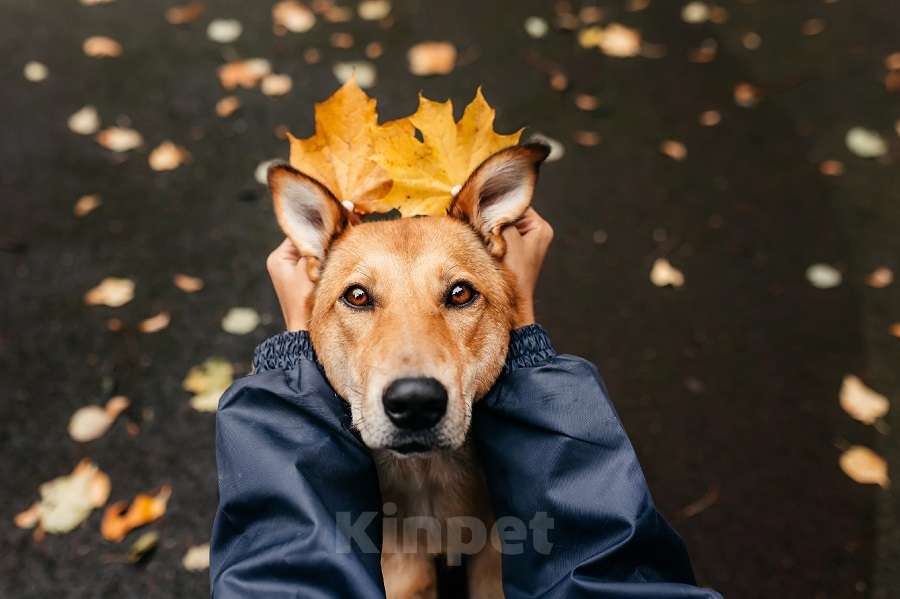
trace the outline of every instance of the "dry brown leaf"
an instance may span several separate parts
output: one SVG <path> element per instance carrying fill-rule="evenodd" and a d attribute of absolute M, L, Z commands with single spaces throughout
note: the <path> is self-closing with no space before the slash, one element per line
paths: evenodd
<path fill-rule="evenodd" d="M 589 25 L 590 24 L 596 23 L 604 19 L 605 13 L 603 9 L 597 6 L 583 6 L 578 13 L 578 18 L 581 23 Z"/>
<path fill-rule="evenodd" d="M 578 36 L 578 43 L 585 48 L 596 47 L 607 56 L 616 57 L 634 57 L 640 54 L 642 41 L 640 32 L 617 23 L 611 23 L 607 27 L 593 26 L 583 29 Z"/>
<path fill-rule="evenodd" d="M 576 94 L 574 100 L 575 105 L 580 109 L 586 111 L 593 111 L 600 107 L 600 99 L 593 95 L 581 93 L 583 94 Z"/>
<path fill-rule="evenodd" d="M 226 332 L 237 335 L 242 335 L 252 332 L 258 325 L 260 321 L 259 315 L 255 309 L 247 307 L 234 307 L 229 310 L 222 321 L 222 327 Z"/>
<path fill-rule="evenodd" d="M 113 39 L 105 36 L 92 36 L 85 40 L 82 47 L 84 53 L 88 56 L 97 58 L 112 57 L 117 57 L 121 55 L 123 50 L 121 44 Z"/>
<path fill-rule="evenodd" d="M 100 120 L 95 106 L 87 105 L 74 113 L 70 116 L 67 123 L 70 130 L 77 134 L 86 135 L 90 135 L 96 133 L 100 126 Z"/>
<path fill-rule="evenodd" d="M 281 96 L 289 93 L 292 87 L 292 80 L 290 76 L 285 74 L 269 74 L 262 79 L 261 88 L 262 93 L 268 96 Z"/>
<path fill-rule="evenodd" d="M 128 278 L 107 277 L 100 282 L 97 286 L 91 289 L 85 294 L 84 299 L 85 303 L 89 305 L 105 305 L 111 307 L 119 307 L 128 303 L 133 299 L 135 286 L 134 282 Z"/>
<path fill-rule="evenodd" d="M 446 75 L 453 71 L 457 58 L 457 49 L 452 43 L 443 41 L 431 41 L 417 44 L 410 48 L 407 55 L 410 73 L 419 76 Z"/>
<path fill-rule="evenodd" d="M 239 99 L 234 96 L 226 96 L 218 101 L 215 107 L 215 111 L 218 116 L 225 118 L 229 116 L 239 109 L 241 104 Z"/>
<path fill-rule="evenodd" d="M 172 490 L 169 485 L 163 485 L 155 495 L 140 494 L 136 496 L 130 505 L 124 501 L 117 502 L 111 505 L 105 510 L 101 524 L 101 533 L 104 539 L 114 542 L 121 542 L 131 530 L 155 521 L 164 515 Z"/>
<path fill-rule="evenodd" d="M 173 281 L 176 287 L 187 293 L 192 293 L 197 292 L 203 289 L 204 283 L 202 279 L 198 277 L 194 277 L 183 273 L 178 273 L 174 275 Z"/>
<path fill-rule="evenodd" d="M 304 61 L 308 64 L 318 64 L 321 60 L 321 54 L 319 50 L 315 48 L 310 48 L 305 50 L 303 54 Z"/>
<path fill-rule="evenodd" d="M 182 560 L 182 564 L 185 569 L 189 571 L 201 571 L 209 569 L 210 559 L 210 547 L 209 542 L 201 545 L 197 545 L 189 547 Z"/>
<path fill-rule="evenodd" d="M 802 24 L 801 29 L 802 34 L 808 36 L 814 36 L 822 33 L 825 29 L 825 21 L 820 18 L 812 18 L 807 20 Z"/>
<path fill-rule="evenodd" d="M 761 46 L 762 42 L 762 38 L 758 33 L 754 32 L 747 32 L 742 36 L 741 40 L 742 44 L 746 49 L 751 50 L 756 50 Z"/>
<path fill-rule="evenodd" d="M 685 278 L 682 272 L 671 265 L 668 260 L 659 257 L 654 263 L 650 275 L 650 279 L 653 284 L 658 287 L 672 286 L 678 288 L 684 286 Z"/>
<path fill-rule="evenodd" d="M 292 0 L 288 0 L 276 3 L 272 9 L 272 16 L 273 22 L 276 28 L 282 28 L 287 31 L 298 33 L 302 33 L 308 31 L 315 25 L 316 19 L 315 14 L 302 3 Z"/>
<path fill-rule="evenodd" d="M 757 105 L 761 98 L 762 94 L 759 88 L 751 84 L 743 82 L 736 85 L 733 93 L 736 104 L 742 107 L 751 108 Z"/>
<path fill-rule="evenodd" d="M 323 14 L 325 20 L 331 23 L 342 23 L 347 22 L 353 19 L 353 11 L 347 7 L 331 5 Z"/>
<path fill-rule="evenodd" d="M 23 74 L 26 80 L 32 82 L 40 82 L 46 79 L 49 73 L 48 67 L 42 63 L 35 61 L 29 61 L 25 66 L 23 70 Z"/>
<path fill-rule="evenodd" d="M 218 74 L 220 81 L 224 88 L 231 90 L 240 87 L 250 89 L 256 86 L 260 80 L 271 72 L 271 65 L 268 60 L 260 58 L 241 60 L 228 63 L 219 67 Z"/>
<path fill-rule="evenodd" d="M 702 112 L 699 118 L 699 123 L 703 126 L 710 127 L 718 125 L 721 121 L 721 115 L 718 111 L 714 110 L 709 110 Z"/>
<path fill-rule="evenodd" d="M 885 68 L 888 70 L 900 70 L 900 52 L 895 52 L 888 55 L 885 59 Z"/>
<path fill-rule="evenodd" d="M 843 163 L 837 160 L 830 159 L 828 160 L 824 160 L 820 165 L 820 172 L 827 176 L 841 176 L 844 172 L 844 167 Z"/>
<path fill-rule="evenodd" d="M 167 22 L 173 25 L 178 25 L 187 24 L 194 21 L 202 15 L 205 10 L 205 6 L 202 2 L 194 1 L 183 5 L 173 6 L 166 10 L 165 15 Z"/>
<path fill-rule="evenodd" d="M 213 412 L 217 409 L 219 400 L 221 396 L 233 382 L 233 365 L 223 358 L 214 357 L 208 359 L 202 364 L 191 368 L 187 375 L 182 383 L 184 389 L 195 394 L 191 399 L 190 404 L 193 409 L 204 412 Z"/>
<path fill-rule="evenodd" d="M 573 133 L 573 139 L 576 144 L 585 147 L 591 147 L 599 145 L 603 139 L 597 131 L 583 130 L 578 130 Z"/>
<path fill-rule="evenodd" d="M 367 58 L 374 60 L 380 57 L 383 53 L 383 45 L 379 42 L 371 42 L 366 45 L 364 52 Z"/>
<path fill-rule="evenodd" d="M 52 534 L 58 534 L 71 531 L 84 521 L 94 509 L 103 505 L 108 498 L 110 490 L 110 478 L 88 459 L 83 459 L 74 469 L 71 474 L 54 479 L 41 485 L 40 490 L 41 500 L 30 508 L 16 516 L 15 524 L 23 528 L 31 528 L 39 524 L 42 530 Z"/>
<path fill-rule="evenodd" d="M 164 171 L 173 170 L 190 159 L 190 153 L 182 147 L 177 145 L 170 141 L 165 141 L 151 152 L 148 158 L 148 162 L 151 168 L 156 171 Z"/>
<path fill-rule="evenodd" d="M 883 266 L 876 269 L 866 277 L 865 281 L 868 286 L 875 288 L 884 288 L 890 285 L 894 279 L 894 275 L 892 270 Z"/>
<path fill-rule="evenodd" d="M 844 473 L 856 482 L 863 484 L 877 484 L 884 488 L 888 487 L 890 483 L 887 470 L 887 463 L 883 458 L 867 447 L 861 446 L 852 446 L 840 456 L 839 464 Z"/>
<path fill-rule="evenodd" d="M 352 48 L 354 43 L 354 38 L 352 34 L 345 32 L 337 32 L 329 35 L 329 42 L 331 46 L 335 48 L 346 49 Z"/>
<path fill-rule="evenodd" d="M 841 406 L 850 416 L 859 421 L 870 425 L 887 413 L 890 407 L 887 398 L 868 387 L 857 377 L 852 375 L 846 375 L 843 381 L 839 396 L 839 402 Z"/>
<path fill-rule="evenodd" d="M 131 403 L 126 396 L 115 396 L 110 399 L 104 407 L 93 405 L 80 408 L 71 417 L 68 426 L 68 431 L 71 438 L 79 442 L 87 442 L 98 438 L 105 434 L 115 420 Z"/>
<path fill-rule="evenodd" d="M 125 152 L 140 147 L 143 143 L 143 139 L 140 133 L 132 129 L 121 127 L 110 127 L 98 133 L 95 138 L 98 143 L 111 150 L 117 152 Z"/>
<path fill-rule="evenodd" d="M 87 6 L 92 6 L 105 4 L 113 2 L 115 0 L 79 0 L 80 4 Z"/>
<path fill-rule="evenodd" d="M 518 143 L 522 131 L 507 135 L 497 134 L 494 130 L 495 111 L 485 100 L 479 88 L 474 99 L 466 108 L 459 122 L 454 121 L 452 101 L 435 102 L 420 95 L 418 110 L 410 117 L 390 122 L 379 128 L 375 141 L 376 146 L 375 159 L 393 184 L 388 194 L 381 201 L 389 206 L 398 208 L 404 216 L 444 214 L 452 201 L 455 189 L 465 183 L 471 173 L 487 158 L 498 151 Z M 421 142 L 413 135 L 416 129 L 421 135 Z"/>
<path fill-rule="evenodd" d="M 363 0 L 357 8 L 359 16 L 364 20 L 368 20 L 372 21 L 384 19 L 391 13 L 391 3 L 386 0 Z"/>
<path fill-rule="evenodd" d="M 338 200 L 352 202 L 356 210 L 363 212 L 387 211 L 391 208 L 381 200 L 391 190 L 391 178 L 373 159 L 375 152 L 375 135 L 377 126 L 376 101 L 368 97 L 352 78 L 326 101 L 317 104 L 315 108 L 316 134 L 310 138 L 300 139 L 290 136 L 290 164 L 323 184 Z"/>
<path fill-rule="evenodd" d="M 169 326 L 171 318 L 169 312 L 163 311 L 151 317 L 141 321 L 137 327 L 140 332 L 149 334 L 158 332 L 163 330 Z"/>
<path fill-rule="evenodd" d="M 240 21 L 235 19 L 214 19 L 209 24 L 207 28 L 207 37 L 211 40 L 218 43 L 230 43 L 236 41 L 242 34 L 243 29 Z"/>
<path fill-rule="evenodd" d="M 638 12 L 643 10 L 647 8 L 650 4 L 650 0 L 626 0 L 625 10 L 629 12 Z"/>
<path fill-rule="evenodd" d="M 88 194 L 90 195 L 85 195 L 79 198 L 74 207 L 73 212 L 75 216 L 80 218 L 85 216 L 100 206 L 102 202 L 99 195 L 95 194 Z"/>
<path fill-rule="evenodd" d="M 688 153 L 686 148 L 683 143 L 675 140 L 665 140 L 660 144 L 659 151 L 663 154 L 677 161 L 682 161 L 686 159 Z"/>
<path fill-rule="evenodd" d="M 896 322 L 891 324 L 888 328 L 888 333 L 895 337 L 900 338 L 900 322 Z"/>
<path fill-rule="evenodd" d="M 719 501 L 720 493 L 718 485 L 712 485 L 703 496 L 682 508 L 679 513 L 684 518 L 690 518 L 695 516 L 710 508 Z"/>
<path fill-rule="evenodd" d="M 730 15 L 727 9 L 721 6 L 711 6 L 709 14 L 709 21 L 718 24 L 723 24 L 727 22 Z"/>

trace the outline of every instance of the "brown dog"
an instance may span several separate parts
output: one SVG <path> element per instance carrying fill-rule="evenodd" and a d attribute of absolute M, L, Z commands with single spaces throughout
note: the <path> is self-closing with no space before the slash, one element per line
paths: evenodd
<path fill-rule="evenodd" d="M 362 223 L 315 180 L 284 164 L 270 169 L 269 182 L 279 223 L 303 256 L 310 256 L 310 276 L 317 281 L 309 333 L 331 386 L 350 404 L 353 424 L 375 457 L 385 508 L 382 566 L 387 594 L 389 598 L 436 597 L 434 555 L 472 553 L 469 569 L 469 594 L 480 599 L 502 597 L 499 550 L 489 541 L 474 550 L 470 541 L 452 533 L 448 524 L 461 516 L 476 517 L 489 531 L 493 521 L 482 474 L 467 438 L 474 403 L 488 392 L 502 369 L 515 309 L 513 283 L 499 261 L 506 251 L 500 229 L 518 219 L 530 205 L 539 166 L 549 151 L 539 144 L 510 147 L 486 159 L 459 190 L 446 216 L 410 218 Z"/>

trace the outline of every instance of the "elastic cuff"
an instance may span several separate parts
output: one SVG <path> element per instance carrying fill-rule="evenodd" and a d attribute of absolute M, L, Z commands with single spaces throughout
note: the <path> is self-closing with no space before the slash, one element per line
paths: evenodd
<path fill-rule="evenodd" d="M 543 365 L 555 356 L 556 352 L 551 343 L 548 335 L 544 328 L 537 324 L 533 324 L 515 330 L 511 332 L 504 372 L 509 372 L 516 369 L 533 367 Z"/>
<path fill-rule="evenodd" d="M 253 360 L 253 372 L 255 373 L 272 370 L 292 370 L 301 359 L 316 360 L 316 359 L 308 331 L 288 331 L 269 338 L 256 347 Z"/>

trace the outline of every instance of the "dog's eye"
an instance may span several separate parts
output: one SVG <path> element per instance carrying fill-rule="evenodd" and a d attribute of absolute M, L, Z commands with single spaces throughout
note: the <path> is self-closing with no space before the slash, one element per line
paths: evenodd
<path fill-rule="evenodd" d="M 468 305 L 477 297 L 477 293 L 473 287 L 469 284 L 464 282 L 459 282 L 451 285 L 445 300 L 447 305 L 453 307 L 460 307 Z"/>
<path fill-rule="evenodd" d="M 369 307 L 373 304 L 370 295 L 366 289 L 359 285 L 353 285 L 345 291 L 342 297 L 343 301 L 350 306 L 356 308 L 362 308 Z"/>

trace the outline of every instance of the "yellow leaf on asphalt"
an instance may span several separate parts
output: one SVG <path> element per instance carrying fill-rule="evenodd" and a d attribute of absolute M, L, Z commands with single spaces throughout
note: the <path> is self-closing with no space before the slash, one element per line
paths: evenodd
<path fill-rule="evenodd" d="M 271 72 L 271 63 L 267 60 L 260 58 L 255 58 L 251 59 L 234 61 L 218 67 L 218 76 L 223 87 L 230 90 L 239 87 L 250 89 L 256 86 L 260 80 Z"/>
<path fill-rule="evenodd" d="M 113 277 L 107 277 L 101 281 L 101 283 L 87 292 L 84 297 L 85 303 L 89 305 L 105 305 L 111 307 L 119 307 L 133 300 L 135 285 L 130 279 Z"/>
<path fill-rule="evenodd" d="M 221 396 L 233 382 L 233 368 L 230 362 L 222 358 L 215 357 L 206 360 L 202 365 L 191 368 L 182 384 L 183 388 L 195 394 L 191 401 L 191 407 L 198 411 L 211 412 L 216 410 Z"/>
<path fill-rule="evenodd" d="M 182 560 L 182 564 L 185 569 L 189 571 L 201 571 L 209 568 L 210 558 L 210 546 L 209 543 L 189 547 Z"/>
<path fill-rule="evenodd" d="M 157 520 L 165 514 L 167 506 L 172 490 L 169 485 L 163 485 L 155 495 L 141 494 L 137 495 L 131 503 L 120 501 L 111 505 L 105 510 L 101 524 L 101 533 L 104 539 L 115 542 L 121 542 L 130 531 L 134 529 Z"/>
<path fill-rule="evenodd" d="M 177 145 L 170 141 L 164 141 L 149 154 L 148 161 L 151 168 L 156 171 L 164 171 L 173 170 L 185 162 L 190 159 L 190 154 L 182 147 Z"/>
<path fill-rule="evenodd" d="M 521 131 L 506 135 L 497 134 L 494 130 L 495 110 L 487 103 L 479 88 L 474 99 L 466 108 L 459 122 L 454 122 L 452 101 L 436 102 L 420 96 L 418 110 L 409 117 L 386 123 L 379 131 L 376 141 L 376 160 L 393 182 L 393 186 L 382 202 L 399 209 L 404 216 L 444 214 L 452 201 L 454 193 L 483 161 L 494 153 L 518 143 Z M 418 130 L 422 137 L 422 142 L 414 136 L 414 130 Z"/>
<path fill-rule="evenodd" d="M 132 129 L 121 127 L 112 127 L 103 130 L 95 136 L 96 141 L 108 149 L 117 152 L 125 152 L 137 148 L 143 144 L 143 139 L 141 135 L 138 131 Z"/>
<path fill-rule="evenodd" d="M 155 333 L 165 329 L 170 323 L 170 316 L 169 312 L 164 311 L 155 315 L 140 322 L 138 326 L 139 331 L 143 333 Z"/>
<path fill-rule="evenodd" d="M 388 174 L 371 159 L 375 149 L 375 133 L 378 126 L 375 100 L 368 97 L 352 78 L 326 101 L 316 104 L 315 111 L 316 132 L 311 138 L 299 139 L 290 135 L 290 162 L 292 166 L 315 179 L 331 191 L 338 200 L 351 202 L 359 212 L 387 211 L 391 208 L 381 200 L 392 187 Z"/>
<path fill-rule="evenodd" d="M 87 56 L 99 58 L 116 57 L 120 56 L 123 50 L 121 44 L 114 39 L 104 36 L 93 36 L 86 39 L 83 44 L 83 51 Z"/>
<path fill-rule="evenodd" d="M 194 293 L 203 289 L 204 285 L 204 281 L 200 278 L 181 273 L 176 273 L 173 278 L 174 285 L 186 293 Z"/>
<path fill-rule="evenodd" d="M 77 218 L 85 216 L 100 206 L 102 202 L 99 195 L 95 194 L 88 194 L 90 195 L 85 195 L 79 198 L 74 207 L 73 212 Z"/>
<path fill-rule="evenodd" d="M 867 447 L 861 446 L 852 446 L 839 457 L 839 464 L 844 473 L 856 482 L 864 484 L 877 484 L 884 488 L 888 487 L 890 483 L 887 470 L 887 463 L 883 458 Z"/>
<path fill-rule="evenodd" d="M 879 418 L 885 415 L 891 406 L 887 398 L 868 387 L 857 377 L 852 375 L 848 375 L 844 377 L 840 392 L 839 401 L 842 408 L 852 417 L 866 424 L 872 424 Z"/>
<path fill-rule="evenodd" d="M 52 534 L 59 534 L 71 531 L 84 521 L 94 509 L 103 505 L 108 498 L 110 491 L 110 478 L 88 459 L 83 459 L 75 468 L 71 474 L 54 479 L 40 486 L 41 501 L 15 517 L 15 524 L 22 528 L 30 528 L 40 524 L 42 530 Z"/>
<path fill-rule="evenodd" d="M 115 396 L 108 401 L 105 407 L 94 405 L 82 407 L 73 414 L 68 425 L 68 431 L 72 439 L 81 442 L 87 442 L 101 437 L 110 427 L 115 420 L 130 404 L 128 398 L 123 396 Z"/>

